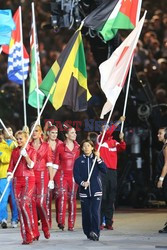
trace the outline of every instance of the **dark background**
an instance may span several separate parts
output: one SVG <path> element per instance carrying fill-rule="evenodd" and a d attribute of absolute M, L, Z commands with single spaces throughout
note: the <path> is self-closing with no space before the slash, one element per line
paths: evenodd
<path fill-rule="evenodd" d="M 167 126 L 167 21 L 167 9 L 166 1 L 162 0 L 157 1 L 153 0 L 147 1 L 143 0 L 141 13 L 148 11 L 145 22 L 135 54 L 133 64 L 124 131 L 127 144 L 127 148 L 126 152 L 120 155 L 118 167 L 119 184 L 118 193 L 118 204 L 131 204 L 134 206 L 144 206 L 148 205 L 148 200 L 153 199 L 163 199 L 163 195 L 155 189 L 154 183 L 157 152 L 163 147 L 157 141 L 157 131 L 159 127 Z M 83 38 L 87 65 L 88 81 L 88 86 L 92 96 L 89 102 L 87 111 L 78 113 L 74 113 L 65 106 L 55 111 L 50 103 L 48 103 L 41 117 L 42 127 L 47 119 L 52 119 L 53 123 L 69 121 L 79 121 L 80 127 L 80 131 L 78 131 L 78 143 L 88 134 L 85 128 L 85 123 L 91 119 L 98 122 L 102 107 L 106 100 L 100 88 L 98 67 L 100 63 L 107 59 L 129 33 L 131 31 L 120 30 L 115 38 L 105 44 L 95 33 L 83 28 Z M 35 0 L 35 5 L 36 19 L 41 63 L 42 75 L 44 77 L 61 52 L 81 20 L 103 1 L 87 0 L 79 1 L 73 12 L 74 23 L 69 30 L 68 15 L 59 11 L 60 0 L 56 1 Z M 0 117 L 6 125 L 9 124 L 13 127 L 15 131 L 23 127 L 24 120 L 23 115 L 22 87 L 8 80 L 7 75 L 7 55 L 1 53 L 0 88 Z M 31 24 L 31 1 L 25 1 L 7 0 L 0 4 L 0 9 L 5 9 L 10 8 L 14 14 L 19 5 L 22 6 L 23 29 L 24 45 L 30 53 L 29 37 Z M 125 95 L 125 90 L 124 88 L 116 104 L 112 117 L 112 121 L 116 121 L 122 114 Z M 35 121 L 37 114 L 36 110 L 27 104 L 27 115 L 28 125 Z M 26 79 L 26 95 L 28 98 L 29 83 L 29 79 Z M 114 136 L 118 139 L 119 131 L 116 131 Z M 134 148 L 137 143 L 137 151 L 133 152 Z M 138 158 L 140 162 L 140 169 L 137 164 Z M 61 131 L 58 136 L 61 138 Z M 70 1 L 66 1 L 67 6 Z"/>

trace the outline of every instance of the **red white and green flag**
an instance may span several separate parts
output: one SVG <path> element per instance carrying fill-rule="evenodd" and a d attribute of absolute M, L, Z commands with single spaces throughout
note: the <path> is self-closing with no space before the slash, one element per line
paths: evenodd
<path fill-rule="evenodd" d="M 120 29 L 133 29 L 136 25 L 139 19 L 139 18 L 141 7 L 142 0 L 108 0 L 103 2 L 100 6 L 93 11 L 85 18 L 84 22 L 84 26 L 85 26 L 97 31 L 103 39 L 105 41 L 111 40 L 116 34 L 119 28 Z"/>
<path fill-rule="evenodd" d="M 129 35 L 121 44 L 112 54 L 110 58 L 102 63 L 99 67 L 100 75 L 100 80 L 101 88 L 106 96 L 107 100 L 107 102 L 105 103 L 101 113 L 101 118 L 104 118 L 104 115 L 108 113 L 108 112 L 112 110 L 113 111 L 115 104 L 122 89 L 124 85 L 131 61 L 140 35 L 144 23 L 146 12 L 140 21 L 135 28 Z"/>

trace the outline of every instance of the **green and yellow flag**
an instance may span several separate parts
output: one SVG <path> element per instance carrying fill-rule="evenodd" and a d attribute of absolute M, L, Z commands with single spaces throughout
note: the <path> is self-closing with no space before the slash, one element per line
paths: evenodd
<path fill-rule="evenodd" d="M 30 80 L 29 89 L 28 104 L 35 108 L 42 108 L 44 98 L 44 94 L 40 91 L 39 92 L 39 87 L 42 81 L 42 77 L 41 70 L 39 53 L 38 42 L 37 32 L 36 27 L 35 20 L 35 16 L 33 16 L 32 19 L 31 29 L 30 38 L 30 47 L 31 63 Z"/>
<path fill-rule="evenodd" d="M 74 112 L 83 111 L 87 110 L 87 102 L 91 96 L 88 89 L 87 84 L 87 77 L 86 64 L 83 44 L 82 37 L 80 29 L 78 29 L 74 34 L 69 41 L 67 45 L 60 55 L 58 59 L 52 66 L 40 86 L 40 89 L 47 97 L 50 92 L 50 97 L 49 99 L 56 110 L 60 108 L 61 106 L 65 105 L 71 108 Z"/>

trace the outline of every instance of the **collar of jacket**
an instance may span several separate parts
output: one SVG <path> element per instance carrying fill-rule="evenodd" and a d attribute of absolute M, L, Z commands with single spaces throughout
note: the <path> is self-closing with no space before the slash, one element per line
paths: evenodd
<path fill-rule="evenodd" d="M 84 153 L 83 156 L 85 158 L 90 157 L 88 158 L 93 158 L 94 155 L 93 154 L 92 152 L 90 156 L 86 156 Z"/>
<path fill-rule="evenodd" d="M 77 141 L 73 141 L 74 145 L 74 147 L 72 151 L 71 152 L 74 150 L 78 149 L 80 146 Z M 66 148 L 66 139 L 63 143 L 65 148 Z M 68 148 L 68 147 L 67 146 L 67 148 Z"/>

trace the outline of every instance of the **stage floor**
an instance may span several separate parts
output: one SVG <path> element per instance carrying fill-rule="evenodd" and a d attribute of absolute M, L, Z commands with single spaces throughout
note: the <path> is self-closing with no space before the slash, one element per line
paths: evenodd
<path fill-rule="evenodd" d="M 74 232 L 67 231 L 67 226 L 63 232 L 58 229 L 55 221 L 55 217 L 54 208 L 52 214 L 53 222 L 53 226 L 51 230 L 51 238 L 48 240 L 45 239 L 42 232 L 39 241 L 34 243 L 30 245 L 21 245 L 22 240 L 20 235 L 20 231 L 19 227 L 15 229 L 9 227 L 6 229 L 0 229 L 0 242 L 1 244 L 0 249 L 4 250 L 29 249 L 66 250 L 64 249 L 71 250 L 79 249 L 82 250 L 109 250 L 120 249 L 125 250 L 134 249 L 167 249 L 167 234 L 159 234 L 158 230 L 162 228 L 164 224 L 167 220 L 167 208 L 155 209 L 133 209 L 124 207 L 116 210 L 114 217 L 114 230 L 105 230 L 101 231 L 100 241 L 94 242 L 86 239 L 86 238 L 82 231 L 81 222 L 81 213 L 79 208 L 78 210 L 76 223 Z"/>

